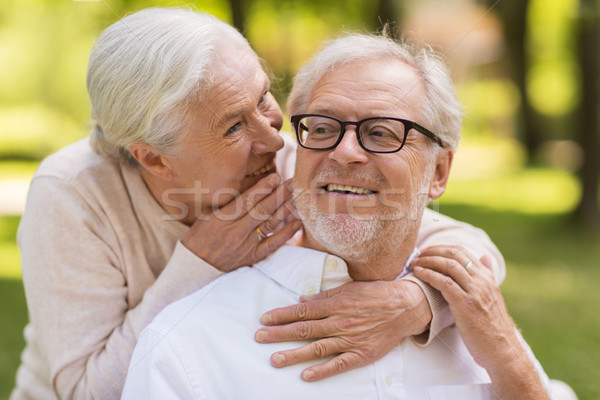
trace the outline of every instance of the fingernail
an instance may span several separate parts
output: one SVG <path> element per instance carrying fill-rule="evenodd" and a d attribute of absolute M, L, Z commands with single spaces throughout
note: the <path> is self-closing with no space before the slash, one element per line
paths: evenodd
<path fill-rule="evenodd" d="M 418 273 L 422 271 L 423 269 L 422 267 L 416 266 L 414 268 L 413 266 L 413 271 L 416 273 Z"/>
<path fill-rule="evenodd" d="M 272 361 L 275 366 L 281 366 L 285 365 L 286 359 L 285 355 L 284 355 L 280 353 L 274 353 L 272 357 Z"/>
<path fill-rule="evenodd" d="M 261 324 L 266 325 L 268 325 L 272 323 L 272 319 L 270 313 L 265 313 L 261 316 L 260 320 Z"/>
<path fill-rule="evenodd" d="M 301 228 L 303 226 L 302 221 L 298 220 L 296 221 L 295 221 L 293 225 L 293 229 L 297 230 Z"/>
<path fill-rule="evenodd" d="M 312 370 L 305 370 L 307 371 L 303 371 L 302 376 L 303 379 L 309 381 L 307 380 L 311 380 L 314 378 L 315 374 Z"/>
<path fill-rule="evenodd" d="M 302 295 L 299 300 L 301 301 L 299 302 L 306 302 L 311 300 L 312 298 L 312 296 L 308 295 Z"/>
<path fill-rule="evenodd" d="M 255 334 L 255 340 L 259 342 L 262 342 L 267 340 L 268 338 L 268 332 L 264 330 L 258 330 Z"/>

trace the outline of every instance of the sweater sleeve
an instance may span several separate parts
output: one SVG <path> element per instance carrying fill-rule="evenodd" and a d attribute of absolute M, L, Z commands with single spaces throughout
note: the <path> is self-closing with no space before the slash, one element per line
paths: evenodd
<path fill-rule="evenodd" d="M 219 271 L 195 256 L 182 245 L 178 243 L 166 267 L 145 293 L 142 301 L 133 308 L 128 305 L 128 282 L 121 265 L 123 261 L 118 251 L 119 245 L 102 211 L 79 193 L 76 187 L 68 182 L 50 177 L 38 177 L 33 181 L 28 198 L 28 203 L 19 228 L 18 239 L 22 257 L 23 278 L 32 328 L 35 336 L 35 345 L 46 365 L 52 387 L 59 398 L 97 398 L 108 399 L 119 398 L 129 361 L 140 332 L 165 305 L 192 292 L 221 275 Z"/>
<path fill-rule="evenodd" d="M 421 249 L 435 245 L 459 245 L 472 253 L 478 259 L 485 255 L 491 256 L 492 268 L 497 284 L 500 285 L 504 280 L 506 273 L 506 268 L 504 260 L 499 250 L 484 231 L 469 224 L 455 220 L 432 210 L 426 209 L 423 215 L 422 222 L 417 241 L 417 247 Z"/>
<path fill-rule="evenodd" d="M 472 253 L 478 259 L 485 255 L 491 256 L 492 268 L 498 286 L 504 280 L 506 272 L 505 262 L 500 252 L 485 232 L 466 223 L 460 222 L 431 210 L 427 208 L 424 212 L 416 246 L 421 249 L 435 245 L 460 245 Z M 445 328 L 453 324 L 454 322 L 447 303 L 439 292 L 410 273 L 402 279 L 409 280 L 420 286 L 426 296 L 432 312 L 432 318 L 429 330 L 423 334 L 413 338 L 417 344 L 427 345 Z"/>

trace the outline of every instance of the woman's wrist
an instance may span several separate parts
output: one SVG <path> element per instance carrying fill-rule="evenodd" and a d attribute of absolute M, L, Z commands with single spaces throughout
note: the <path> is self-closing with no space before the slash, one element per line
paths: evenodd
<path fill-rule="evenodd" d="M 428 331 L 432 318 L 432 311 L 430 307 L 428 299 L 423 289 L 413 280 L 405 279 L 395 281 L 391 282 L 395 288 L 396 298 L 401 299 L 402 303 L 400 307 L 406 310 L 402 315 L 405 324 L 408 324 L 408 333 L 411 335 L 419 335 Z M 406 319 L 406 312 L 408 312 L 410 317 Z"/>

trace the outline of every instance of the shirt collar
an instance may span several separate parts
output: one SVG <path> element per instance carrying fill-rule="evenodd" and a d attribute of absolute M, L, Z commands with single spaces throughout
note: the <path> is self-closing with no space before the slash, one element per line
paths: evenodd
<path fill-rule="evenodd" d="M 415 248 L 407 260 L 403 269 L 403 270 L 399 276 L 397 276 L 395 280 L 399 280 L 410 273 L 414 271 L 411 264 L 413 260 L 421 254 L 418 248 Z"/>
<path fill-rule="evenodd" d="M 339 257 L 324 252 L 297 246 L 285 245 L 264 260 L 253 266 L 279 284 L 299 295 L 310 295 L 336 287 L 351 281 L 346 262 Z M 409 265 L 413 258 L 419 253 L 416 249 L 410 256 L 402 273 L 397 279 L 399 279 L 410 272 Z"/>

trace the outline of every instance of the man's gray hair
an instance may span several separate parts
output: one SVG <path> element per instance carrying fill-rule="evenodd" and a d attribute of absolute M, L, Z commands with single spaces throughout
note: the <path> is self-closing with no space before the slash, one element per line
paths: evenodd
<path fill-rule="evenodd" d="M 173 155 L 182 138 L 181 131 L 186 123 L 186 116 L 190 105 L 200 100 L 203 93 L 211 84 L 217 50 L 227 44 L 241 45 L 252 51 L 247 41 L 237 30 L 213 16 L 189 9 L 173 8 L 149 8 L 130 15 L 114 23 L 101 34 L 90 55 L 87 77 L 87 85 L 95 125 L 91 137 L 92 146 L 98 153 L 135 164 L 135 160 L 129 152 L 129 145 L 135 142 L 147 143 L 163 154 Z"/>
<path fill-rule="evenodd" d="M 306 113 L 311 92 L 319 80 L 328 72 L 347 63 L 386 59 L 398 60 L 413 67 L 421 77 L 426 95 L 421 111 L 422 121 L 417 121 L 438 135 L 445 145 L 455 149 L 460 139 L 460 133 L 462 122 L 462 108 L 458 100 L 448 69 L 440 56 L 430 48 L 411 45 L 405 42 L 398 42 L 383 35 L 352 34 L 326 42 L 323 48 L 299 71 L 294 80 L 293 88 L 287 103 L 287 114 L 292 115 Z"/>

